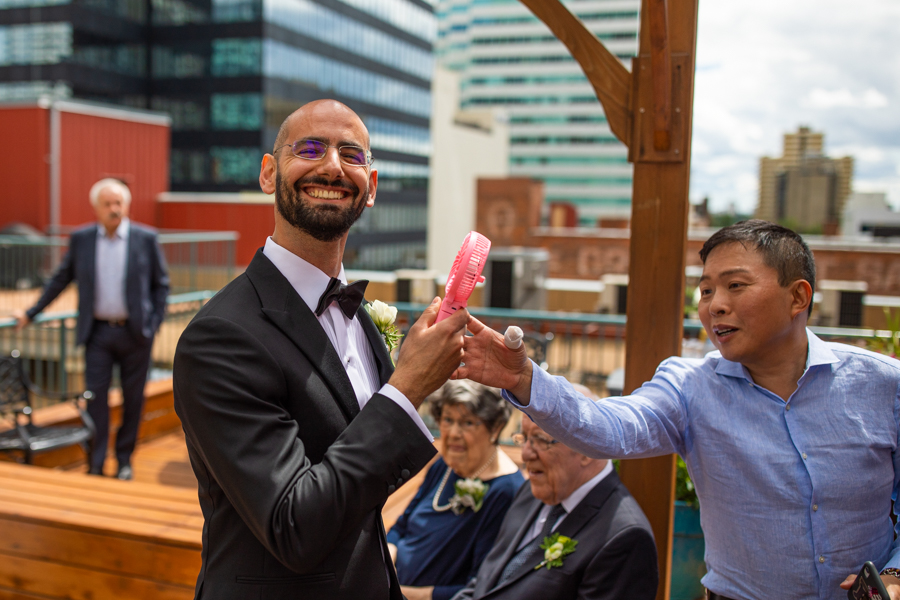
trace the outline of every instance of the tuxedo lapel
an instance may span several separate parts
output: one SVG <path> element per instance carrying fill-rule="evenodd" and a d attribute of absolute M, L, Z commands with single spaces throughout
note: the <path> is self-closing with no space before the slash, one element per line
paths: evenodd
<path fill-rule="evenodd" d="M 522 540 L 533 525 L 543 503 L 532 496 L 530 500 L 523 508 L 524 516 L 517 520 L 522 524 L 511 541 L 506 545 L 506 549 L 504 553 L 499 559 L 485 590 L 494 590 L 498 580 L 504 569 L 516 552 Z M 508 585 L 519 578 L 520 574 L 518 573 L 497 589 L 504 587 Z M 516 518 L 514 515 L 509 518 Z"/>
<path fill-rule="evenodd" d="M 377 364 L 378 372 L 381 386 L 386 384 L 393 373 L 394 367 L 383 336 L 378 330 L 367 311 L 361 305 L 356 314 L 356 316 L 364 331 L 371 347 Z"/>
<path fill-rule="evenodd" d="M 349 423 L 359 412 L 359 405 L 351 383 L 336 351 L 313 313 L 284 277 L 262 252 L 258 252 L 245 272 L 259 295 L 264 313 L 297 347 L 306 357 L 316 370 L 320 372 Z"/>
<path fill-rule="evenodd" d="M 597 514 L 612 492 L 619 483 L 619 478 L 614 470 L 597 484 L 562 522 L 556 530 L 562 535 L 577 540 L 577 535 L 588 522 Z"/>
<path fill-rule="evenodd" d="M 599 511 L 619 481 L 614 470 L 597 484 L 573 510 L 572 512 L 567 514 L 555 531 L 561 535 L 577 540 L 577 535 Z M 544 557 L 539 556 L 535 562 L 525 563 L 501 588 L 511 584 L 532 572 Z M 525 521 L 526 525 L 525 530 L 530 529 L 538 510 L 542 504 L 537 500 L 537 505 L 529 520 Z M 517 547 L 522 538 L 523 530 L 518 537 L 517 541 L 512 546 Z M 503 565 L 504 567 L 513 553 L 508 553 L 509 555 Z"/>

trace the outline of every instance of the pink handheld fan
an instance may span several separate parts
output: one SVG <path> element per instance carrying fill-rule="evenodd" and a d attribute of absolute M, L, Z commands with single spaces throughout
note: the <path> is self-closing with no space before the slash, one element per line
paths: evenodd
<path fill-rule="evenodd" d="M 481 275 L 491 246 L 490 239 L 476 232 L 472 231 L 466 237 L 455 259 L 449 275 L 445 290 L 445 296 L 442 302 L 440 310 L 435 322 L 439 322 L 450 316 L 459 309 L 466 307 L 468 300 L 474 289 L 476 284 L 485 281 Z"/>

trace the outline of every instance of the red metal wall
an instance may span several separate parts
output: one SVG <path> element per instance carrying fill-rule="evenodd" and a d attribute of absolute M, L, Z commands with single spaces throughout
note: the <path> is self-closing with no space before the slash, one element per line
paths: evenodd
<path fill-rule="evenodd" d="M 61 225 L 78 225 L 94 220 L 94 213 L 88 198 L 90 187 L 103 177 L 113 177 L 126 181 L 132 193 L 130 216 L 133 220 L 155 226 L 155 197 L 168 189 L 168 177 L 170 132 L 167 126 L 67 112 L 61 112 Z"/>
<path fill-rule="evenodd" d="M 158 211 L 157 224 L 160 229 L 181 229 L 215 231 L 231 230 L 240 233 L 236 246 L 236 264 L 240 266 L 248 265 L 257 249 L 264 246 L 266 238 L 274 232 L 274 199 L 272 203 L 204 202 L 176 202 L 168 201 L 158 203 Z"/>
<path fill-rule="evenodd" d="M 0 110 L 0 228 L 14 222 L 24 223 L 41 230 L 45 228 L 49 219 L 49 111 L 36 106 L 19 108 L 13 107 Z"/>

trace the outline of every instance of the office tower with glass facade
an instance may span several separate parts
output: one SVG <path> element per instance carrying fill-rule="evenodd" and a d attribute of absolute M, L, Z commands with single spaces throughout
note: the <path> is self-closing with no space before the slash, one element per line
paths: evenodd
<path fill-rule="evenodd" d="M 629 218 L 633 170 L 627 159 L 627 148 L 611 133 L 602 108 L 584 74 L 561 42 L 519 0 L 437 0 L 438 32 L 436 51 L 438 63 L 461 73 L 461 104 L 463 108 L 504 107 L 510 118 L 510 176 L 529 176 L 544 181 L 547 203 L 564 202 L 576 206 L 580 225 L 593 226 L 602 218 Z M 631 70 L 630 59 L 638 50 L 640 0 L 563 0 L 564 4 Z"/>
<path fill-rule="evenodd" d="M 309 100 L 332 96 L 353 108 L 368 126 L 379 175 L 378 211 L 366 211 L 348 241 L 346 265 L 351 268 L 387 268 L 424 266 L 433 44 L 437 30 L 432 6 L 421 0 L 0 0 L 0 101 L 27 100 L 42 96 L 88 99 L 168 112 L 172 116 L 171 189 L 183 192 L 219 192 L 258 191 L 260 155 L 271 150 L 280 123 L 292 111 Z"/>

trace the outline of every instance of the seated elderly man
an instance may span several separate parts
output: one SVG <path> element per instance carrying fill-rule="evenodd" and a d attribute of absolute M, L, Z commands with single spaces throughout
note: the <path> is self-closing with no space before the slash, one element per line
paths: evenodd
<path fill-rule="evenodd" d="M 556 441 L 529 419 L 523 419 L 522 433 L 516 435 L 516 443 L 522 447 L 522 456 L 530 481 L 521 487 L 504 519 L 495 543 L 473 579 L 453 600 L 477 599 L 556 600 L 576 599 L 651 600 L 655 598 L 658 584 L 657 552 L 649 523 L 637 503 L 622 484 L 609 461 L 589 458 Z"/>

